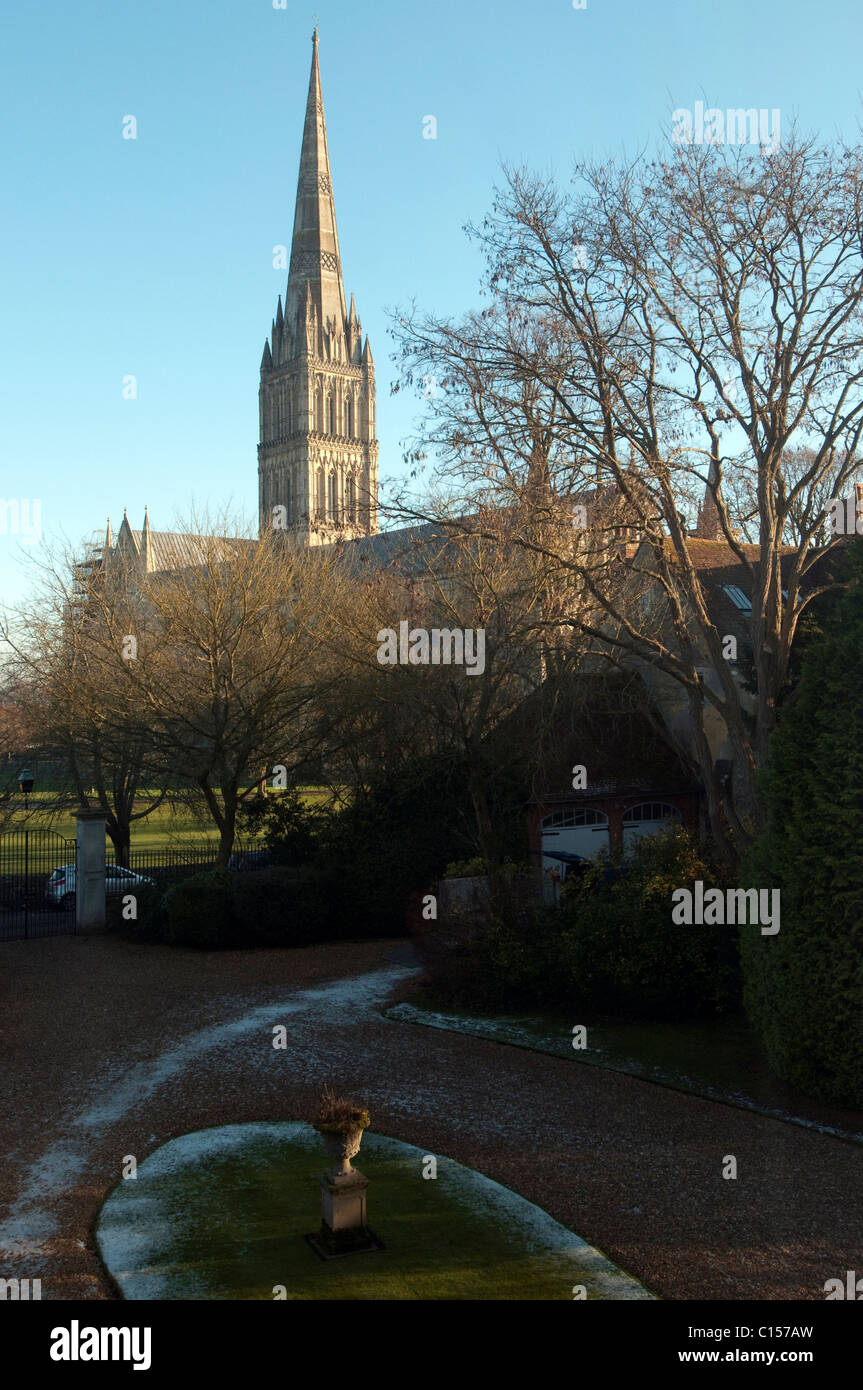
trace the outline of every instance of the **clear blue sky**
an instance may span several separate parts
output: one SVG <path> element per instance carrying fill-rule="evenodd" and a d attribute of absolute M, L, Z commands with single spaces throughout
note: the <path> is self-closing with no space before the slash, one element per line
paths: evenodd
<path fill-rule="evenodd" d="M 415 298 L 425 308 L 455 313 L 475 302 L 479 263 L 461 228 L 488 208 L 501 159 L 523 161 L 566 178 L 573 156 L 633 149 L 670 131 L 670 111 L 702 99 L 721 107 L 780 107 L 783 125 L 797 114 L 804 128 L 854 138 L 860 116 L 861 0 L 691 0 L 591 0 L 579 11 L 568 0 L 436 0 L 435 4 L 395 0 L 288 0 L 284 11 L 268 0 L 150 0 L 135 5 L 95 0 L 37 0 L 7 8 L 0 35 L 2 146 L 0 237 L 0 498 L 41 499 L 43 531 L 79 540 L 128 514 L 138 527 L 147 501 L 154 529 L 165 529 L 192 504 L 233 504 L 256 515 L 257 367 L 285 274 L 272 267 L 272 246 L 289 242 L 314 19 L 318 15 L 323 86 L 344 273 L 376 355 L 381 480 L 396 473 L 414 405 L 391 397 L 387 309 Z M 0 534 L 0 596 L 8 599 L 23 589 L 19 538 Z M 126 374 L 138 377 L 138 400 L 123 400 L 120 387 Z M 438 140 L 422 139 L 422 118 L 434 114 Z M 122 139 L 122 119 L 136 116 L 138 139 Z"/>

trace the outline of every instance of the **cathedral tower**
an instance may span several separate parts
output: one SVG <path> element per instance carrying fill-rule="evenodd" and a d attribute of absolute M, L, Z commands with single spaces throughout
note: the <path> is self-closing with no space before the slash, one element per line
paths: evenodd
<path fill-rule="evenodd" d="M 288 282 L 283 310 L 281 297 L 263 355 L 260 380 L 259 515 L 261 534 L 275 526 L 312 545 L 377 532 L 377 459 L 374 365 L 368 338 L 364 341 L 353 298 L 346 310 L 320 78 L 316 28 L 301 151 Z"/>

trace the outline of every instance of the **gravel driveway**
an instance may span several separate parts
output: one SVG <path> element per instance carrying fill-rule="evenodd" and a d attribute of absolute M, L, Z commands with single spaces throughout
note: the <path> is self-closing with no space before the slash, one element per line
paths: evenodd
<path fill-rule="evenodd" d="M 863 1148 L 804 1129 L 568 1060 L 382 1018 L 379 1010 L 411 982 L 411 948 L 392 942 L 361 942 L 287 951 L 201 953 L 135 945 L 110 937 L 59 937 L 0 945 L 0 1154 L 0 1276 L 42 1278 L 42 1299 L 114 1297 L 94 1251 L 93 1226 L 105 1194 L 119 1180 L 126 1155 L 141 1159 L 168 1139 L 194 1129 L 242 1121 L 304 1118 L 315 1105 L 323 1080 L 368 1098 L 375 1129 L 478 1169 L 538 1204 L 664 1298 L 824 1299 L 824 1281 L 863 1268 L 863 1213 L 859 1199 Z M 273 1048 L 273 1028 L 287 1027 L 288 1048 Z M 728 1155 L 737 1158 L 737 1179 L 722 1178 Z"/>

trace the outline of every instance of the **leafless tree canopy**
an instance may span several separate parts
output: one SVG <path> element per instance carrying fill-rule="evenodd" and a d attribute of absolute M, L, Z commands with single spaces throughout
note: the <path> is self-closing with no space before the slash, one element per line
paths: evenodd
<path fill-rule="evenodd" d="M 863 244 L 863 151 L 841 145 L 827 149 L 794 131 L 779 149 L 750 154 L 742 147 L 682 146 L 662 160 L 579 165 L 567 190 L 521 169 L 510 169 L 485 222 L 469 229 L 486 254 L 485 308 L 456 322 L 405 311 L 395 321 L 404 387 L 422 383 L 429 407 L 408 453 L 417 470 L 432 468 L 424 499 L 403 491 L 394 502 L 404 515 L 449 514 L 466 531 L 481 505 L 514 506 L 512 537 L 558 566 L 572 570 L 591 599 L 571 614 L 574 626 L 621 657 L 644 660 L 686 689 L 697 739 L 711 708 L 723 718 L 747 785 L 735 805 L 719 786 L 704 738 L 697 755 L 717 830 L 721 805 L 727 822 L 745 843 L 760 819 L 754 772 L 764 758 L 798 622 L 820 589 L 811 572 L 818 556 L 837 542 L 824 534 L 824 502 L 848 492 L 857 474 L 863 414 Z M 709 614 L 687 540 L 705 487 L 715 507 L 716 532 L 748 575 L 753 601 L 750 631 L 757 690 L 751 720 Z M 641 573 L 624 584 L 609 578 L 622 556 L 614 544 L 573 547 L 571 532 L 538 534 L 528 518 L 607 488 L 621 501 L 634 532 L 646 543 L 626 563 Z M 634 583 L 662 594 L 665 621 L 648 627 L 631 604 Z M 718 674 L 715 688 L 698 674 L 706 659 Z"/>

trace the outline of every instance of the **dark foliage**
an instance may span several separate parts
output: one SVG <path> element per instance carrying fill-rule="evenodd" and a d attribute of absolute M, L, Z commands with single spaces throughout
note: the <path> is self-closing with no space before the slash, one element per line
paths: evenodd
<path fill-rule="evenodd" d="M 768 816 L 765 830 L 749 861 L 749 881 L 756 887 L 777 886 L 781 893 L 781 928 L 777 935 L 742 934 L 746 1007 L 765 1044 L 770 1063 L 781 1077 L 825 1101 L 857 1107 L 863 1105 L 863 748 L 863 546 L 856 544 L 856 580 L 843 596 L 823 634 L 807 652 L 798 689 L 783 711 L 762 781 Z"/>
<path fill-rule="evenodd" d="M 716 881 L 685 831 L 677 828 L 665 835 L 639 842 L 631 860 L 612 871 L 602 860 L 571 876 L 559 909 L 514 894 L 481 924 L 453 921 L 442 924 L 440 935 L 429 932 L 428 952 L 432 990 L 438 1000 L 463 1007 L 561 1010 L 575 1006 L 601 1013 L 637 1018 L 714 1016 L 739 1006 L 739 970 L 734 930 L 721 926 L 680 926 L 672 923 L 672 891 L 701 879 L 709 886 Z"/>

